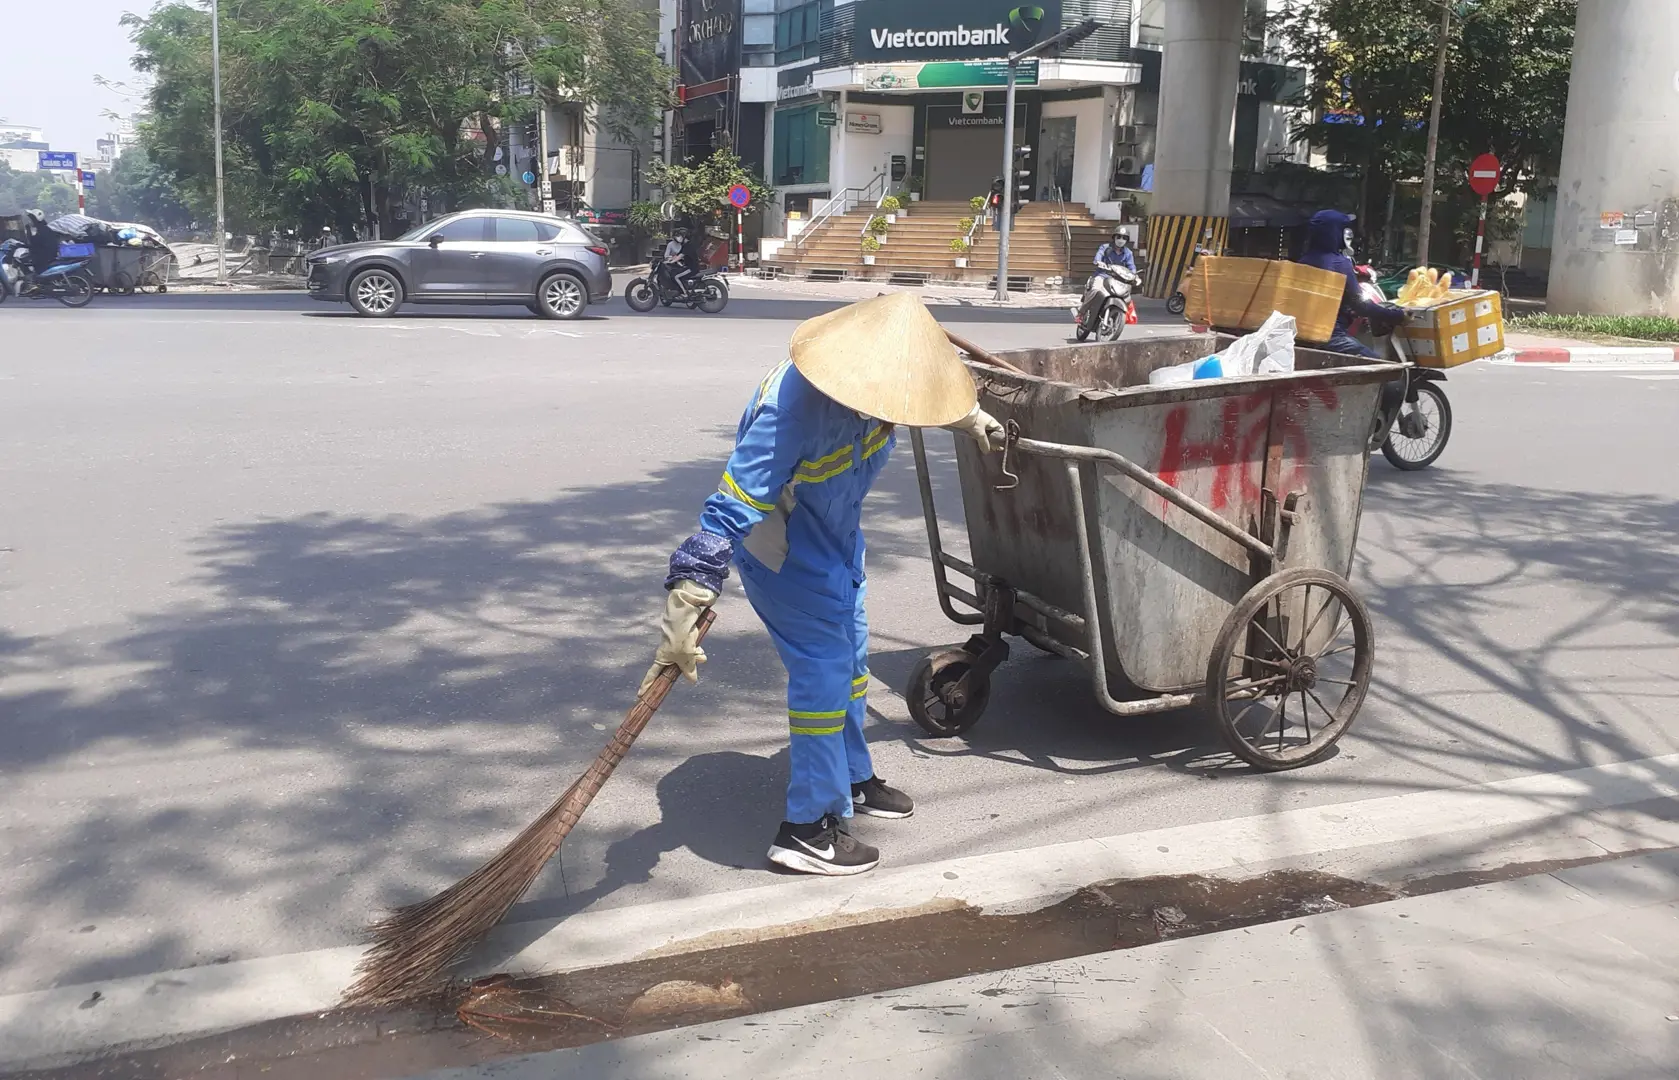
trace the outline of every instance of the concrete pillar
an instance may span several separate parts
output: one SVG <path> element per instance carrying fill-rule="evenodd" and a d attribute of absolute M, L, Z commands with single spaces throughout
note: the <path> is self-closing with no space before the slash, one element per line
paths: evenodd
<path fill-rule="evenodd" d="M 1198 243 L 1209 242 L 1221 248 L 1226 238 L 1233 155 L 1233 134 L 1243 35 L 1244 0 L 1167 0 L 1149 232 L 1150 269 L 1144 291 L 1151 296 L 1167 296 L 1176 286 Z"/>
<path fill-rule="evenodd" d="M 1679 316 L 1679 4 L 1671 0 L 1579 0 L 1550 275 L 1550 311 Z"/>

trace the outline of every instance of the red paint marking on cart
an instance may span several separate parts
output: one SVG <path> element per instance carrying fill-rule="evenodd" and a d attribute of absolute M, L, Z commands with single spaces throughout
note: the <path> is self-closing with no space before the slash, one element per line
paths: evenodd
<path fill-rule="evenodd" d="M 1166 414 L 1164 443 L 1156 473 L 1168 484 L 1181 489 L 1180 476 L 1186 472 L 1208 468 L 1214 470 L 1207 503 L 1214 511 L 1256 504 L 1261 497 L 1264 457 L 1271 421 L 1272 395 L 1270 391 L 1224 398 L 1216 434 L 1204 441 L 1192 441 L 1188 434 L 1192 403 L 1181 404 Z M 1281 436 L 1286 451 L 1284 476 L 1279 479 L 1280 488 L 1291 491 L 1310 451 L 1303 415 L 1316 405 L 1332 411 L 1338 404 L 1338 395 L 1332 387 L 1292 388 L 1286 400 L 1278 400 L 1275 407 L 1283 409 Z M 1162 517 L 1171 505 L 1162 498 Z"/>

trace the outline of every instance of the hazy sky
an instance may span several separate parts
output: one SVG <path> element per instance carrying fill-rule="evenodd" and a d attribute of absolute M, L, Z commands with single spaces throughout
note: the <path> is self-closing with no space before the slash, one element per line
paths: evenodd
<path fill-rule="evenodd" d="M 133 48 L 118 20 L 125 11 L 149 12 L 155 0 L 0 0 L 0 20 L 8 45 L 0 65 L 0 116 L 11 123 L 44 127 L 53 148 L 92 154 L 95 141 L 113 128 L 113 122 L 99 115 L 106 109 L 125 114 L 135 111 L 120 96 L 93 83 L 95 74 L 116 81 L 133 82 L 130 64 Z"/>

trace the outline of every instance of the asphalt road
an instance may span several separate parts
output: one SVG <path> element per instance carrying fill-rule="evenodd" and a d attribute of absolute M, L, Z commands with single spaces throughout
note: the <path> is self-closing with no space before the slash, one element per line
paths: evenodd
<path fill-rule="evenodd" d="M 290 294 L 107 299 L 82 312 L 12 302 L 0 310 L 0 867 L 0 994 L 346 943 L 379 907 L 424 896 L 476 865 L 571 782 L 621 715 L 651 653 L 665 561 L 713 487 L 745 398 L 819 300 L 737 298 L 723 316 L 629 313 L 618 300 L 580 323 L 546 323 L 515 309 L 425 311 L 371 323 Z M 1621 372 L 1536 371 L 1481 364 L 1451 375 L 1458 430 L 1440 465 L 1417 475 L 1373 461 L 1355 580 L 1378 619 L 1378 680 L 1358 725 L 1332 760 L 1300 772 L 1263 776 L 1230 767 L 1207 723 L 1190 713 L 1121 722 L 1101 712 L 1067 664 L 1023 647 L 996 675 L 991 711 L 964 741 L 923 740 L 898 696 L 911 665 L 929 649 L 965 638 L 937 609 L 907 446 L 870 499 L 873 746 L 880 774 L 919 797 L 913 820 L 857 826 L 898 865 L 1674 753 L 1679 652 L 1679 381 Z M 731 586 L 698 688 L 680 687 L 515 918 L 731 889 L 773 880 L 762 859 L 780 812 L 786 764 L 781 672 L 763 630 Z M 1066 313 L 959 306 L 938 311 L 958 331 L 995 347 L 1052 343 L 1066 334 Z M 960 530 L 947 435 L 932 436 L 948 529 Z"/>

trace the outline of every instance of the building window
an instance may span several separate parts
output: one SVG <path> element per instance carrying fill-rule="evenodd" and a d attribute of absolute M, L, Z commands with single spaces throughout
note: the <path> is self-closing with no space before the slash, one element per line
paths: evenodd
<path fill-rule="evenodd" d="M 828 181 L 830 129 L 819 126 L 817 122 L 818 105 L 792 109 L 778 109 L 774 115 L 773 185 L 787 185 L 824 183 Z"/>
<path fill-rule="evenodd" d="M 778 65 L 818 56 L 820 52 L 820 26 L 822 14 L 832 10 L 834 0 L 816 0 L 777 14 L 776 19 L 776 61 Z"/>

